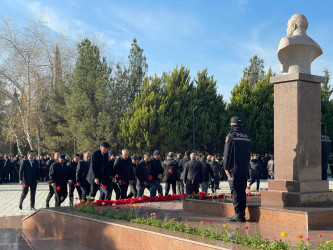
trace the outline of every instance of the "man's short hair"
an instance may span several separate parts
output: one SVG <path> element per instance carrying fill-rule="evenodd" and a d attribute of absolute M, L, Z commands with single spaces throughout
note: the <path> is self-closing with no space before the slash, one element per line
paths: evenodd
<path fill-rule="evenodd" d="M 75 154 L 74 157 L 80 157 L 80 154 Z"/>
<path fill-rule="evenodd" d="M 30 150 L 29 149 L 28 154 L 35 153 L 35 151 L 34 150 Z"/>
<path fill-rule="evenodd" d="M 123 149 L 122 152 L 122 154 L 126 153 L 129 154 L 129 150 L 127 149 Z"/>

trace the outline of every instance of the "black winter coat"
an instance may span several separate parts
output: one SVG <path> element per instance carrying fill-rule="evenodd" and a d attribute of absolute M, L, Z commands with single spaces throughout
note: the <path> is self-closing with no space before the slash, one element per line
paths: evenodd
<path fill-rule="evenodd" d="M 168 160 L 165 160 L 163 165 L 164 167 L 164 181 L 169 182 L 176 182 L 178 178 L 179 166 L 176 160 L 170 159 L 166 159 Z"/>
<path fill-rule="evenodd" d="M 224 152 L 224 159 L 223 166 L 224 164 L 224 169 L 230 171 L 231 173 L 236 172 L 240 174 L 248 174 L 248 166 L 250 159 L 250 140 L 248 136 L 241 128 L 243 127 L 233 126 L 231 131 L 226 138 Z"/>
<path fill-rule="evenodd" d="M 94 152 L 91 157 L 90 166 L 87 177 L 87 181 L 91 184 L 93 184 L 94 183 L 96 178 L 102 183 L 108 182 L 107 181 L 108 177 L 109 167 L 108 155 L 107 153 L 103 154 L 102 153 L 100 149 Z"/>
<path fill-rule="evenodd" d="M 85 186 L 85 187 L 90 185 L 88 181 L 86 180 L 90 166 L 90 162 L 84 161 L 86 160 L 81 160 L 78 164 L 76 174 L 76 179 L 77 183 L 80 183 L 80 186 Z"/>
<path fill-rule="evenodd" d="M 65 163 L 62 166 L 62 164 L 58 162 L 55 162 L 51 165 L 49 173 L 49 178 L 51 183 L 55 183 L 57 186 L 62 185 L 66 185 L 69 180 L 70 180 L 71 174 L 69 169 Z"/>

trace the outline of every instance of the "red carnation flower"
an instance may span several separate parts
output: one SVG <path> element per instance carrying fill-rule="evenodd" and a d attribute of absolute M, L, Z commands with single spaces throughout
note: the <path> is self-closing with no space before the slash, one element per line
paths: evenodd
<path fill-rule="evenodd" d="M 108 187 L 103 185 L 102 188 L 105 189 Z"/>
<path fill-rule="evenodd" d="M 152 177 L 154 176 L 150 175 L 148 176 L 149 180 L 152 180 L 154 178 Z"/>
<path fill-rule="evenodd" d="M 119 178 L 119 175 L 117 174 L 114 176 L 117 178 Z"/>
<path fill-rule="evenodd" d="M 59 185 L 57 188 L 57 191 L 60 191 L 61 189 L 61 187 Z"/>
<path fill-rule="evenodd" d="M 77 187 L 77 184 L 74 184 L 74 187 Z"/>
<path fill-rule="evenodd" d="M 24 188 L 27 188 L 27 186 L 28 185 L 24 184 Z"/>
<path fill-rule="evenodd" d="M 172 175 L 173 174 L 173 170 L 171 169 L 169 169 L 169 171 Z"/>
<path fill-rule="evenodd" d="M 122 181 L 122 184 L 126 185 L 127 183 L 124 181 Z"/>
<path fill-rule="evenodd" d="M 250 188 L 248 185 L 247 189 L 249 190 Z"/>
<path fill-rule="evenodd" d="M 248 229 L 250 227 L 246 226 L 245 225 L 245 229 Z"/>

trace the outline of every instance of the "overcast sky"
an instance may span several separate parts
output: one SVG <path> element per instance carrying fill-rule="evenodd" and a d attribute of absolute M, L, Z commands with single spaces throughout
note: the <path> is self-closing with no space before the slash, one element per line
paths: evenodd
<path fill-rule="evenodd" d="M 213 75 L 217 82 L 219 93 L 223 94 L 225 100 L 229 100 L 231 90 L 242 75 L 243 68 L 249 66 L 249 59 L 256 54 L 264 60 L 266 69 L 271 66 L 273 71 L 280 75 L 280 66 L 276 55 L 279 42 L 282 37 L 286 36 L 286 25 L 289 18 L 296 13 L 304 14 L 309 21 L 308 35 L 322 47 L 324 54 L 315 60 L 312 66 L 312 74 L 323 75 L 324 67 L 333 73 L 333 1 L 302 1 L 232 0 L 153 0 L 112 1 L 108 0 L 66 0 L 44 1 L 6 0 L 0 0 L 0 14 L 12 17 L 19 22 L 24 22 L 31 14 L 39 16 L 42 12 L 50 29 L 56 32 L 63 32 L 74 40 L 78 37 L 98 37 L 106 46 L 107 53 L 117 60 L 126 60 L 133 37 L 137 38 L 138 44 L 142 47 L 147 58 L 149 75 L 161 75 L 162 72 L 172 70 L 177 66 L 184 65 L 190 69 L 192 78 L 196 76 L 197 71 L 208 68 L 208 74 Z"/>

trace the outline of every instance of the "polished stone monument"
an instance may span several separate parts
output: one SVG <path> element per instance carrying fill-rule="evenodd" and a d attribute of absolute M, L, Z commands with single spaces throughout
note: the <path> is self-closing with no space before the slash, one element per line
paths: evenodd
<path fill-rule="evenodd" d="M 309 207 L 328 206 L 333 204 L 333 192 L 329 192 L 329 182 L 321 180 L 321 91 L 320 84 L 324 82 L 324 77 L 311 75 L 311 65 L 312 61 L 323 53 L 319 45 L 306 35 L 306 31 L 308 24 L 306 17 L 299 14 L 294 14 L 288 22 L 287 36 L 281 39 L 278 50 L 278 57 L 281 63 L 281 70 L 284 75 L 272 77 L 270 81 L 274 84 L 274 151 L 275 179 L 268 182 L 268 191 L 262 193 L 262 206 L 279 207 Z"/>

